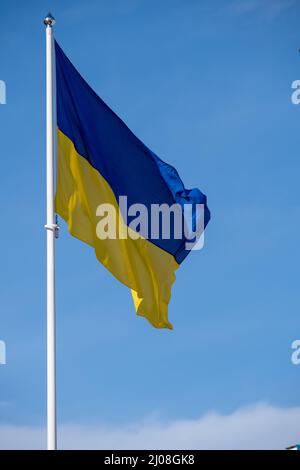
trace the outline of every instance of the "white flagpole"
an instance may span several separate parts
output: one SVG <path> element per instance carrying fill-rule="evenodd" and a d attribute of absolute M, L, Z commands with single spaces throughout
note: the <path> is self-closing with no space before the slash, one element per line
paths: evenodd
<path fill-rule="evenodd" d="M 46 160 L 47 182 L 47 224 L 45 225 L 47 236 L 47 450 L 57 450 L 56 398 L 56 353 L 55 298 L 55 240 L 58 228 L 55 222 L 54 207 L 54 148 L 53 99 L 53 33 L 52 29 L 55 21 L 50 13 L 44 20 L 46 27 L 46 136 L 47 142 L 46 146 L 47 152 Z"/>

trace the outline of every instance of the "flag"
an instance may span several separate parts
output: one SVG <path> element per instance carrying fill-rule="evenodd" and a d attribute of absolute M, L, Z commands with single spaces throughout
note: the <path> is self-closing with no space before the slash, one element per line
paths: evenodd
<path fill-rule="evenodd" d="M 185 225 L 185 208 L 187 204 L 203 206 L 203 229 L 211 217 L 206 202 L 206 196 L 198 189 L 186 190 L 176 170 L 158 157 L 135 136 L 121 119 L 113 112 L 91 88 L 81 76 L 55 41 L 57 106 L 57 182 L 55 202 L 56 212 L 67 222 L 69 231 L 74 236 L 93 247 L 97 258 L 116 278 L 131 289 L 137 315 L 147 318 L 152 325 L 158 328 L 173 328 L 168 319 L 168 306 L 171 294 L 171 287 L 175 279 L 175 271 L 190 251 L 186 246 L 188 238 L 184 233 L 179 239 L 172 229 L 168 237 L 164 236 L 160 228 L 153 235 L 152 207 L 169 206 L 175 205 L 183 209 L 183 225 Z M 115 214 L 117 232 L 106 237 L 99 233 L 104 219 L 103 207 L 107 209 L 107 214 Z M 126 208 L 133 208 L 142 206 L 147 212 L 145 223 L 135 224 Z M 147 237 L 137 225 L 143 225 L 144 231 L 148 228 Z M 193 211 L 192 224 L 197 223 L 197 216 Z"/>

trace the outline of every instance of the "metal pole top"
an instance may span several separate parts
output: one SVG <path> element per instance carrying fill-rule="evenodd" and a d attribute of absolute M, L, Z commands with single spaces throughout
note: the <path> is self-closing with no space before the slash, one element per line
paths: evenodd
<path fill-rule="evenodd" d="M 44 23 L 47 27 L 51 27 L 54 26 L 55 22 L 55 18 L 52 16 L 50 12 L 49 12 L 47 16 L 45 17 L 43 23 L 44 21 Z"/>

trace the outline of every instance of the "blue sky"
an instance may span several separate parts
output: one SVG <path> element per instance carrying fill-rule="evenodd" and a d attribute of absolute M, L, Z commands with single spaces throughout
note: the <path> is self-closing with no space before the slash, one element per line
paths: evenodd
<path fill-rule="evenodd" d="M 299 409 L 300 368 L 291 364 L 291 342 L 300 337 L 299 252 L 300 206 L 299 175 L 299 107 L 291 103 L 291 83 L 300 77 L 299 5 L 297 1 L 270 0 L 228 1 L 164 0 L 68 1 L 30 1 L 23 3 L 11 0 L 0 3 L 1 23 L 0 77 L 7 85 L 7 105 L 0 105 L 1 153 L 2 168 L 0 179 L 2 210 L 0 290 L 0 338 L 7 344 L 7 365 L 0 367 L 0 426 L 44 428 L 46 407 L 45 218 L 45 44 L 43 19 L 49 9 L 56 18 L 55 36 L 67 55 L 95 90 L 145 143 L 163 159 L 175 166 L 187 187 L 199 187 L 207 196 L 212 218 L 207 229 L 204 250 L 191 253 L 178 271 L 169 310 L 174 331 L 157 330 L 135 315 L 130 292 L 113 278 L 96 260 L 91 249 L 69 235 L 61 220 L 61 236 L 57 244 L 57 300 L 58 414 L 60 425 L 119 427 L 150 418 L 164 422 L 196 419 L 211 411 L 227 416 L 252 404 L 265 403 L 277 409 Z M 44 445 L 44 437 L 40 436 L 27 445 Z M 294 439 L 300 440 L 299 428 Z M 115 447 L 121 444 L 115 436 Z"/>

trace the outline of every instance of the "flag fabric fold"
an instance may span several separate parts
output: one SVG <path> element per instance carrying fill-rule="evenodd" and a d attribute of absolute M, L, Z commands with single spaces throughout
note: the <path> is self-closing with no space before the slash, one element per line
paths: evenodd
<path fill-rule="evenodd" d="M 186 249 L 186 239 L 184 234 L 180 240 L 173 235 L 167 239 L 160 234 L 156 237 L 135 236 L 124 212 L 119 203 L 120 197 L 126 196 L 128 206 L 142 204 L 151 211 L 151 205 L 176 204 L 183 208 L 188 204 L 202 204 L 204 208 L 204 228 L 208 223 L 210 216 L 206 201 L 206 196 L 198 189 L 186 190 L 176 170 L 158 157 L 137 138 L 117 115 L 109 108 L 84 80 L 63 52 L 59 45 L 55 41 L 57 105 L 57 184 L 55 201 L 56 211 L 67 223 L 71 234 L 94 248 L 98 260 L 120 281 L 131 289 L 135 307 L 137 314 L 146 317 L 152 325 L 158 328 L 173 328 L 168 319 L 168 306 L 171 294 L 171 287 L 175 279 L 175 271 L 190 251 Z M 97 234 L 97 225 L 100 220 L 96 210 L 100 204 L 108 204 L 115 210 L 117 232 L 116 237 L 100 239 Z M 151 216 L 146 224 L 151 226 Z M 124 232 L 130 236 L 124 237 Z"/>

